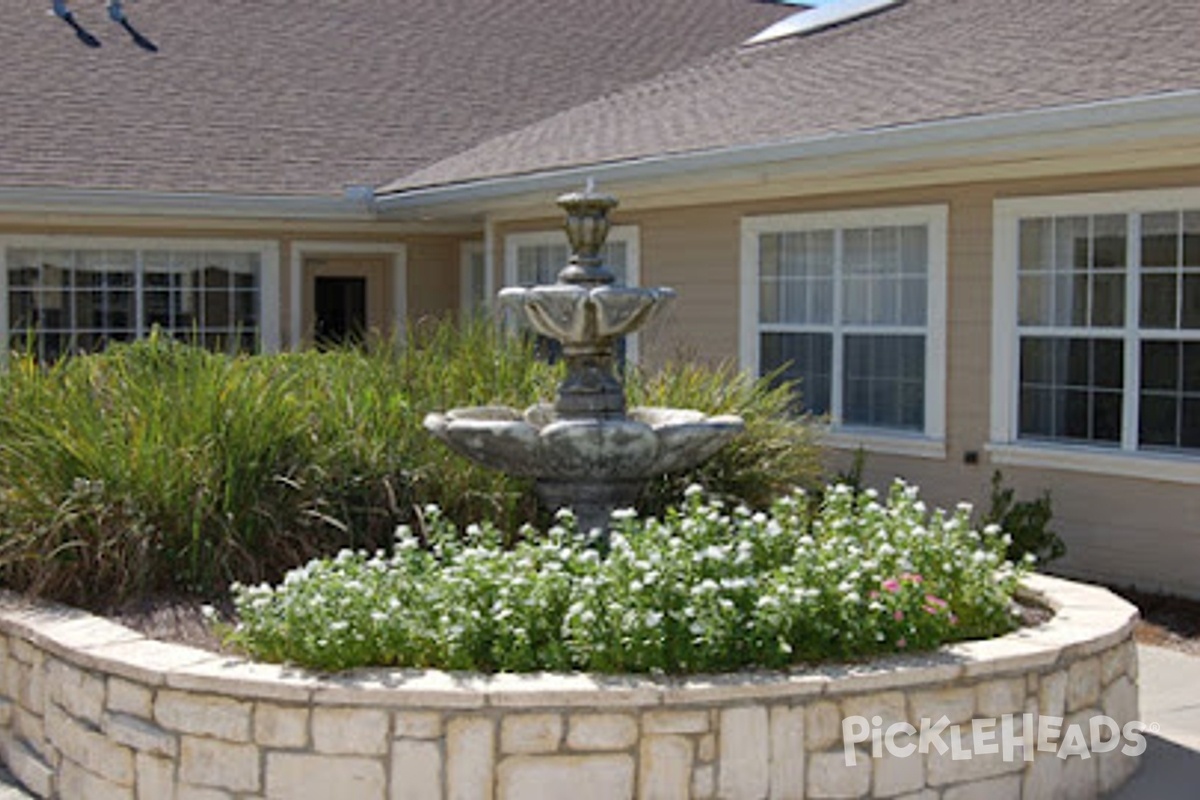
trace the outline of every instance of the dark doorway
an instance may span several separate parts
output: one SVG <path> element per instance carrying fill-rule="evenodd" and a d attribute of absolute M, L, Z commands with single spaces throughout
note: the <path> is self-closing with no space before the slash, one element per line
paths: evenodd
<path fill-rule="evenodd" d="M 366 277 L 316 277 L 314 287 L 315 334 L 316 343 L 321 346 L 337 346 L 362 342 L 367 325 L 366 314 Z"/>

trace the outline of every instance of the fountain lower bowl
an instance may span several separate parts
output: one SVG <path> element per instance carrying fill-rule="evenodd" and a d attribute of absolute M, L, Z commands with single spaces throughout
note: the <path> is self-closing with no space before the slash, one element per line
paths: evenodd
<path fill-rule="evenodd" d="M 685 470 L 712 456 L 744 428 L 742 418 L 730 415 L 708 416 L 696 410 L 649 407 L 634 408 L 622 419 L 557 419 L 551 406 L 537 405 L 523 412 L 507 407 L 465 408 L 427 415 L 424 427 L 455 451 L 481 464 L 519 476 L 564 483 L 603 481 L 640 481 L 658 475 Z"/>

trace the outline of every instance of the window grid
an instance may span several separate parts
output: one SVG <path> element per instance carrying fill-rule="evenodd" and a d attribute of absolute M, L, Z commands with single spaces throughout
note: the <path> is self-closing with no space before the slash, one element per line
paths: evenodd
<path fill-rule="evenodd" d="M 52 360 L 66 354 L 101 351 L 108 343 L 141 338 L 156 326 L 174 338 L 199 342 L 212 349 L 254 351 L 258 346 L 261 309 L 261 256 L 257 253 L 84 248 L 41 248 L 13 247 L 6 253 L 9 289 L 9 347 L 20 350 L 33 347 L 41 360 Z M 194 261 L 192 265 L 174 263 L 175 258 Z M 187 286 L 186 277 L 204 276 Z M 188 315 L 180 310 L 190 306 Z"/>
<path fill-rule="evenodd" d="M 926 342 L 928 334 L 929 249 L 928 228 L 922 225 L 832 227 L 802 231 L 762 232 L 758 235 L 759 316 L 758 323 L 760 369 L 765 372 L 781 369 L 780 379 L 799 381 L 802 409 L 820 415 L 828 413 L 844 425 L 923 432 L 925 428 Z M 813 299 L 822 295 L 806 290 L 803 303 L 785 303 L 787 282 L 811 286 L 828 275 L 831 287 L 827 314 Z M 906 304 L 903 300 L 907 282 L 920 281 L 920 302 Z M 906 236 L 920 242 L 920 256 L 914 259 L 905 253 Z M 827 260 L 814 251 L 813 241 L 824 242 L 832 253 Z M 803 311 L 801 320 L 782 319 L 786 310 Z M 806 258 L 788 260 L 785 256 L 803 251 Z M 813 350 L 821 345 L 829 348 L 828 357 Z M 806 361 L 794 357 L 803 350 Z M 795 338 L 790 348 L 783 339 Z"/>
<path fill-rule="evenodd" d="M 1200 210 L 1139 210 L 1124 214 L 1036 216 L 1019 218 L 1017 278 L 1017 403 L 1015 407 L 1016 436 L 1023 440 L 1114 446 L 1126 451 L 1200 452 Z M 1100 385 L 1105 380 L 1092 374 L 1089 387 L 1062 384 L 1059 391 L 1088 391 L 1087 435 L 1048 434 L 1029 422 L 1026 389 L 1044 389 L 1025 380 L 1027 343 L 1039 341 L 1074 342 L 1120 342 L 1121 354 L 1119 432 L 1097 435 L 1097 399 L 1114 396 L 1113 387 Z M 1029 224 L 1051 224 L 1056 231 L 1062 220 L 1089 220 L 1089 272 L 1121 274 L 1122 282 L 1109 307 L 1121 307 L 1120 325 L 1107 310 L 1098 319 L 1095 313 L 1095 294 L 1089 284 L 1087 312 L 1082 318 L 1075 304 L 1069 317 L 1061 313 L 1064 307 L 1056 298 L 1052 305 L 1060 312 L 1053 320 L 1030 319 L 1024 282 L 1029 275 L 1045 274 L 1047 270 L 1026 267 L 1027 247 L 1024 234 Z M 1123 219 L 1126 268 L 1118 269 L 1108 265 L 1095 270 L 1097 220 L 1110 220 Z M 1063 419 L 1060 429 L 1080 430 L 1080 421 Z M 1103 410 L 1105 421 L 1113 411 Z M 1059 324 L 1065 318 L 1076 324 Z"/>

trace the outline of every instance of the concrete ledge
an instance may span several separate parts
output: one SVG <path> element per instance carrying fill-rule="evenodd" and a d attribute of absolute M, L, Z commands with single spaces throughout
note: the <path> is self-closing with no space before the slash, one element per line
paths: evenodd
<path fill-rule="evenodd" d="M 488 676 L 431 671 L 365 670 L 332 676 L 238 659 L 149 640 L 114 623 L 69 609 L 0 596 L 0 757 L 38 796 L 80 799 L 189 796 L 325 800 L 333 784 L 364 800 L 470 797 L 530 800 L 569 788 L 574 800 L 645 797 L 954 797 L 1025 798 L 1096 795 L 1123 784 L 1138 762 L 1119 748 L 1087 759 L 1042 751 L 1009 759 L 980 751 L 963 760 L 931 748 L 904 757 L 878 752 L 870 739 L 847 751 L 842 720 L 859 716 L 885 728 L 905 721 L 916 729 L 943 716 L 962 727 L 969 748 L 973 720 L 1063 718 L 1067 727 L 1105 714 L 1121 726 L 1137 719 L 1136 659 L 1132 638 L 1137 609 L 1105 590 L 1044 576 L 1032 576 L 1024 589 L 1056 612 L 1050 622 L 997 639 L 951 645 L 936 652 L 792 673 L 748 673 L 678 679 L 545 674 Z"/>

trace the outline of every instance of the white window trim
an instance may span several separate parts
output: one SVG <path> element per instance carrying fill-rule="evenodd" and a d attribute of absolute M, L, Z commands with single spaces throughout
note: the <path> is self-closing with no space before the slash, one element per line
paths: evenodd
<path fill-rule="evenodd" d="M 1000 199 L 993 206 L 993 311 L 990 440 L 986 447 L 994 464 L 1062 470 L 1193 484 L 1200 484 L 1200 456 L 1136 451 L 1137 424 L 1136 406 L 1126 401 L 1123 408 L 1123 440 L 1119 448 L 1080 444 L 1020 441 L 1019 436 L 1019 402 L 1018 293 L 1019 225 L 1022 218 L 1122 214 L 1135 218 L 1140 214 L 1200 208 L 1200 188 L 1185 188 Z M 1135 289 L 1126 293 L 1126 326 L 1121 331 L 1137 330 L 1140 311 L 1140 282 L 1135 277 L 1127 284 Z M 1139 354 L 1126 346 L 1125 374 L 1131 378 L 1139 373 Z M 1137 243 L 1131 236 L 1128 246 L 1130 270 L 1134 268 Z M 1126 397 L 1136 392 L 1136 384 L 1126 380 Z"/>
<path fill-rule="evenodd" d="M 303 317 L 302 291 L 303 287 L 303 266 L 305 258 L 312 256 L 365 255 L 391 256 L 391 265 L 393 281 L 393 320 L 397 337 L 403 341 L 407 320 L 407 245 L 391 243 L 320 241 L 291 241 L 289 308 L 290 306 L 290 348 L 298 351 L 304 347 L 303 332 L 300 323 Z"/>
<path fill-rule="evenodd" d="M 8 276 L 7 252 L 11 248 L 80 250 L 98 250 L 254 252 L 260 256 L 260 342 L 263 353 L 277 352 L 281 347 L 280 247 L 277 241 L 258 240 L 88 236 L 68 235 L 5 235 L 0 237 L 0 312 L 0 329 L 6 336 L 9 329 Z M 7 353 L 7 345 L 2 350 Z"/>
<path fill-rule="evenodd" d="M 518 286 L 517 276 L 518 264 L 517 254 L 520 247 L 556 245 L 568 245 L 564 230 L 559 229 L 506 234 L 505 241 L 504 282 L 506 286 Z M 626 286 L 641 286 L 640 232 L 638 225 L 618 225 L 611 227 L 606 242 L 623 242 L 626 247 Z M 639 357 L 639 334 L 634 334 L 626 337 L 626 360 L 631 364 L 637 364 Z"/>
<path fill-rule="evenodd" d="M 863 448 L 874 452 L 943 460 L 946 456 L 945 438 L 946 412 L 946 301 L 948 210 L 946 204 L 903 207 L 745 217 L 741 223 L 740 328 L 740 361 L 742 370 L 753 376 L 760 375 L 759 286 L 760 238 L 762 234 L 827 229 L 919 225 L 927 226 L 929 251 L 926 338 L 925 430 L 917 433 L 843 425 L 831 418 L 822 440 L 832 447 L 848 449 Z M 842 368 L 835 360 L 834 391 L 840 383 Z M 835 286 L 835 303 L 839 291 Z"/>
<path fill-rule="evenodd" d="M 482 309 L 474 309 L 472 303 L 473 299 L 470 291 L 472 278 L 471 273 L 473 259 L 478 256 L 484 256 L 483 262 L 484 284 L 483 289 L 484 299 L 482 308 L 487 308 L 495 294 L 494 280 L 486 262 L 486 251 L 484 241 L 480 240 L 462 242 L 460 249 L 460 310 L 465 316 Z"/>

